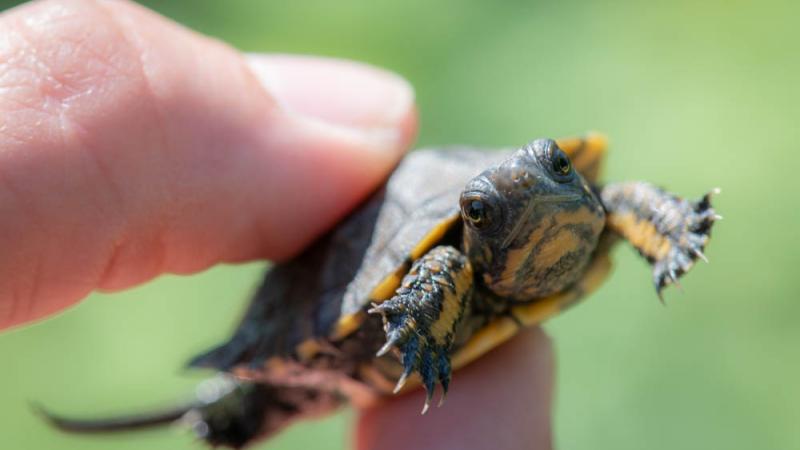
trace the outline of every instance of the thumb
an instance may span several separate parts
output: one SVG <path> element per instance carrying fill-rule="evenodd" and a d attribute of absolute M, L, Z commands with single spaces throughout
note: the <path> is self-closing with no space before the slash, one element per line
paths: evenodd
<path fill-rule="evenodd" d="M 0 104 L 0 216 L 0 328 L 31 320 L 67 307 L 96 289 L 123 289 L 164 273 L 194 273 L 217 263 L 263 258 L 282 259 L 298 252 L 377 187 L 412 141 L 416 128 L 413 92 L 407 83 L 395 75 L 362 64 L 328 59 L 282 56 L 244 56 L 229 47 L 184 28 L 130 2 L 50 1 L 30 3 L 0 15 L 0 34 L 6 37 L 0 59 L 7 62 Z"/>
<path fill-rule="evenodd" d="M 411 88 L 405 81 L 394 75 L 362 64 L 337 60 L 283 55 L 250 55 L 247 62 L 281 110 L 270 125 L 271 130 L 264 133 L 270 160 L 263 165 L 273 167 L 271 185 L 275 187 L 275 205 L 262 205 L 263 217 L 270 220 L 275 233 L 265 233 L 266 246 L 271 256 L 279 258 L 294 253 L 308 242 L 309 236 L 316 235 L 353 206 L 353 201 L 360 198 L 382 181 L 415 135 L 416 119 Z M 263 180 L 257 184 L 260 201 L 264 201 Z"/>

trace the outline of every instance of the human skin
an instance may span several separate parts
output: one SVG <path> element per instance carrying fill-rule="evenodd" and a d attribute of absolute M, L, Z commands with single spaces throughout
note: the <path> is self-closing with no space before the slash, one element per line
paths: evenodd
<path fill-rule="evenodd" d="M 27 4 L 0 14 L 0 249 L 0 329 L 16 326 L 57 313 L 96 290 L 116 291 L 136 286 L 164 273 L 193 274 L 217 264 L 264 259 L 279 261 L 291 257 L 341 218 L 384 179 L 413 141 L 417 124 L 412 88 L 399 76 L 355 62 L 283 55 L 244 55 L 219 42 L 187 30 L 139 6 L 124 1 L 52 0 Z M 551 344 L 539 329 L 523 333 L 495 352 L 457 373 L 445 407 L 420 418 L 421 393 L 406 395 L 359 412 L 354 445 L 357 449 L 456 448 L 539 449 L 550 448 Z"/>

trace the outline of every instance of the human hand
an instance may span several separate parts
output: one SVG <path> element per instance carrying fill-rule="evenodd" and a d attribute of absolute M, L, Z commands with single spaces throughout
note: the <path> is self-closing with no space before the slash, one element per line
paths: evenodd
<path fill-rule="evenodd" d="M 216 41 L 197 35 L 129 2 L 63 0 L 31 3 L 0 15 L 0 161 L 0 296 L 0 329 L 48 316 L 75 303 L 94 290 L 114 291 L 135 286 L 163 273 L 192 274 L 218 263 L 291 257 L 339 219 L 381 182 L 413 140 L 416 130 L 413 93 L 407 83 L 391 74 L 356 63 L 314 58 L 266 55 L 245 56 Z M 525 333 L 499 351 L 458 373 L 446 409 L 418 417 L 419 400 L 413 394 L 363 412 L 357 434 L 359 448 L 392 448 L 418 439 L 418 448 L 460 448 L 544 448 L 549 445 L 550 349 L 541 332 Z"/>

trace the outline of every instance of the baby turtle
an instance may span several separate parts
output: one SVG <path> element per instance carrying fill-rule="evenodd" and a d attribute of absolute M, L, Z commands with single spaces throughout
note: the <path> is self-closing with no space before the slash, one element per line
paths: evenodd
<path fill-rule="evenodd" d="M 428 393 L 422 412 L 427 410 L 438 384 L 443 396 L 450 387 L 452 372 L 502 343 L 524 327 L 535 325 L 567 308 L 597 288 L 610 272 L 609 250 L 616 241 L 627 240 L 652 266 L 656 292 L 675 282 L 701 257 L 716 218 L 709 194 L 692 203 L 642 181 L 600 184 L 598 176 L 607 145 L 603 136 L 591 135 L 581 138 L 536 140 L 517 150 L 483 151 L 465 147 L 419 150 L 408 155 L 378 192 L 302 254 L 269 270 L 231 340 L 191 361 L 190 366 L 211 368 L 226 374 L 202 385 L 196 403 L 151 415 L 95 420 L 75 420 L 44 413 L 53 424 L 68 431 L 106 431 L 147 426 L 181 418 L 212 446 L 242 447 L 258 437 L 270 435 L 297 418 L 330 412 L 347 401 L 392 394 L 421 384 Z"/>

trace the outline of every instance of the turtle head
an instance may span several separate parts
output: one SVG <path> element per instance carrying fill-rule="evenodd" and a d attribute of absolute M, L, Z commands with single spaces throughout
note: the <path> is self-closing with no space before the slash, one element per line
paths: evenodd
<path fill-rule="evenodd" d="M 501 297 L 522 301 L 538 298 L 561 291 L 579 279 L 597 244 L 599 236 L 605 224 L 605 215 L 602 205 L 582 176 L 575 171 L 568 156 L 551 139 L 538 139 L 515 152 L 509 159 L 483 172 L 468 183 L 461 194 L 460 205 L 464 225 L 464 247 L 483 285 Z"/>

